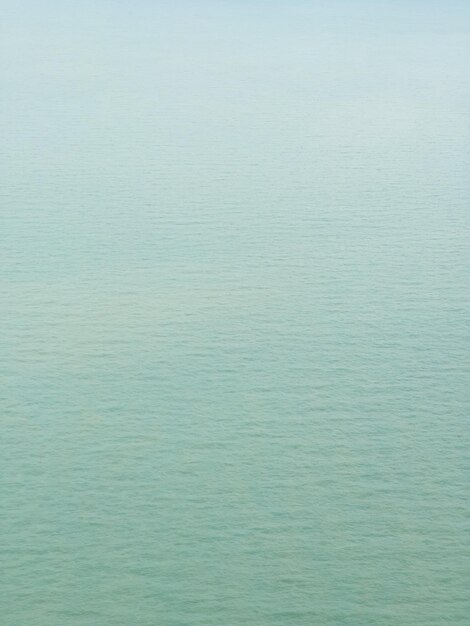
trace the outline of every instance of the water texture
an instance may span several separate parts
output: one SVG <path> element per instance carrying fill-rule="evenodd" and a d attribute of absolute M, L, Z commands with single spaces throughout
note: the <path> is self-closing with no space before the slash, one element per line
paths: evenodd
<path fill-rule="evenodd" d="M 462 1 L 274 0 L 95 0 L 1 1 L 1 196 L 0 309 L 1 433 L 0 453 L 2 565 L 0 607 L 2 626 L 465 626 L 470 618 L 468 455 L 470 272 L 469 188 L 470 154 L 470 5 Z"/>

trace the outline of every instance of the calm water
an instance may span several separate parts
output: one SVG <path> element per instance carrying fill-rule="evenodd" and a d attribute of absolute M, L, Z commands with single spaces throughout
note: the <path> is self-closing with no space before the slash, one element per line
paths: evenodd
<path fill-rule="evenodd" d="M 464 1 L 177 0 L 170 2 L 143 0 L 2 2 L 1 291 L 1 537 L 3 556 L 0 602 L 3 626 L 462 626 L 470 621 L 468 456 L 470 271 L 469 186 L 470 154 L 470 6 Z"/>

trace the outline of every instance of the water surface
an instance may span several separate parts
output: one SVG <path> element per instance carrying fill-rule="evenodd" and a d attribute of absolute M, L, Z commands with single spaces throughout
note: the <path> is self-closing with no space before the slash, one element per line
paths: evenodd
<path fill-rule="evenodd" d="M 469 620 L 468 477 L 469 231 L 470 7 L 459 0 L 377 2 L 301 0 L 101 1 L 2 3 L 1 292 L 1 536 L 3 559 L 0 603 L 3 626 L 75 626 L 464 626 Z"/>

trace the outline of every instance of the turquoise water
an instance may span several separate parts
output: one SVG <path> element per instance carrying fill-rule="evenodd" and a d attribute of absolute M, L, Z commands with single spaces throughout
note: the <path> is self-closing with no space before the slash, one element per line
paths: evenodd
<path fill-rule="evenodd" d="M 0 606 L 2 626 L 445 626 L 462 626 L 470 620 L 468 456 L 470 268 L 469 238 L 470 7 L 463 1 L 269 1 L 28 0 L 2 5 L 2 169 L 0 349 L 2 423 L 0 444 L 2 568 Z"/>

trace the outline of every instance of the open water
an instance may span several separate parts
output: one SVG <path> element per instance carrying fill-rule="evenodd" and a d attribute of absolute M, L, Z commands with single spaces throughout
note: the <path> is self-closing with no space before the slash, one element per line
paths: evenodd
<path fill-rule="evenodd" d="M 1 407 L 1 624 L 8 626 L 462 626 L 470 622 L 468 453 L 470 273 L 470 4 L 459 0 L 251 0 L 49 0 L 1 1 L 2 24 L 0 337 Z"/>

